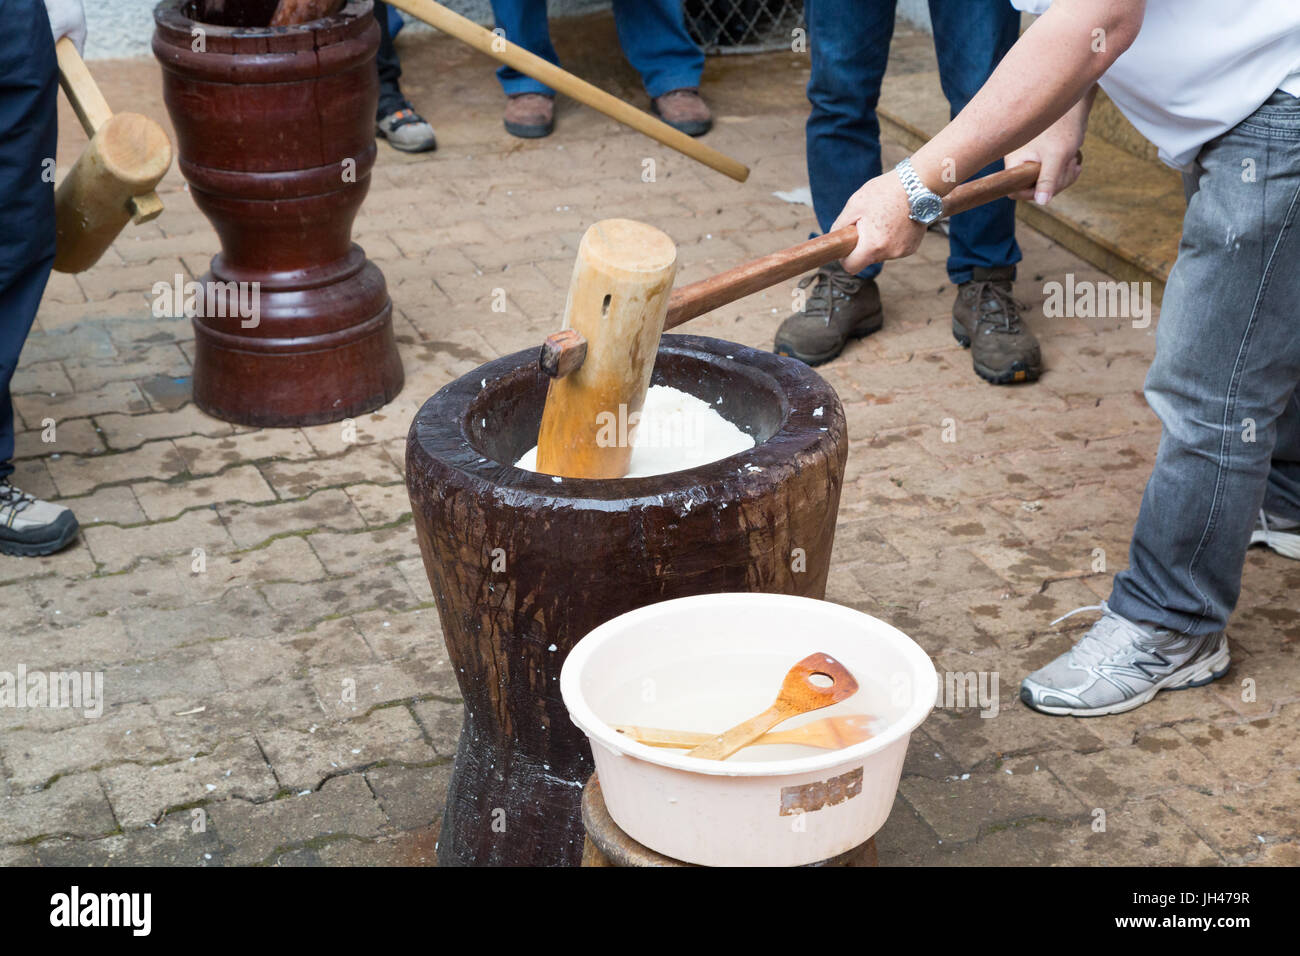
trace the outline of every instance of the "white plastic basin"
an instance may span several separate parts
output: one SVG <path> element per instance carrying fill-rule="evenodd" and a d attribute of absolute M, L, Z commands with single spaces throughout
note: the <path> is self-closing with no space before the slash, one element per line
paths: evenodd
<path fill-rule="evenodd" d="M 593 630 L 570 652 L 561 674 L 561 691 L 572 720 L 589 737 L 608 812 L 628 835 L 653 850 L 682 861 L 715 866 L 792 866 L 826 860 L 866 842 L 883 825 L 893 804 L 910 735 L 931 711 L 937 692 L 937 675 L 927 654 L 902 632 L 871 616 L 828 602 L 781 595 L 729 592 L 668 601 L 626 613 Z M 619 724 L 718 733 L 770 706 L 790 666 L 819 650 L 839 659 L 861 684 L 858 693 L 837 705 L 779 724 L 781 731 L 836 714 L 869 713 L 876 717 L 872 739 L 834 752 L 792 745 L 751 746 L 725 761 L 689 759 L 683 750 L 649 747 L 613 730 Z"/>

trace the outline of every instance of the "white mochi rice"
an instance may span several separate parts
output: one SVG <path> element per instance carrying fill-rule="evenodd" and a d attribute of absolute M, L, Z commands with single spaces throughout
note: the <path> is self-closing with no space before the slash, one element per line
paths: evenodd
<path fill-rule="evenodd" d="M 644 477 L 671 473 L 707 464 L 754 447 L 754 439 L 725 418 L 713 407 L 701 399 L 672 387 L 655 385 L 649 388 L 640 418 L 632 429 L 630 468 L 627 477 Z M 536 472 L 537 447 L 533 447 L 514 464 L 521 469 Z M 617 440 L 619 427 L 628 430 L 627 423 L 610 422 L 610 436 Z"/>

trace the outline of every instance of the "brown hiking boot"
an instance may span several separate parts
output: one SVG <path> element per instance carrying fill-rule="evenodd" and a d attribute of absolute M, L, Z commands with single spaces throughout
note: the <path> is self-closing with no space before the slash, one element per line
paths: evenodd
<path fill-rule="evenodd" d="M 685 88 L 671 91 L 652 100 L 652 111 L 669 125 L 690 136 L 699 136 L 710 131 L 712 124 L 712 118 L 710 110 L 696 89 Z"/>
<path fill-rule="evenodd" d="M 554 128 L 554 97 L 536 93 L 525 93 L 508 96 L 504 117 L 505 128 L 511 135 L 522 138 L 540 138 L 550 135 Z"/>
<path fill-rule="evenodd" d="M 983 378 L 993 384 L 1007 384 L 1036 381 L 1042 373 L 1042 363 L 1039 345 L 1033 334 L 1022 324 L 1020 312 L 1025 306 L 1013 297 L 1013 268 L 1007 267 L 988 269 L 976 267 L 971 280 L 960 285 L 953 309 L 953 335 L 962 346 L 971 348 L 974 369 Z"/>
<path fill-rule="evenodd" d="M 800 280 L 799 288 L 804 289 L 813 284 L 812 292 L 807 297 L 804 310 L 790 315 L 781 325 L 776 334 L 774 351 L 778 354 L 794 357 L 810 365 L 820 365 L 833 359 L 841 353 L 850 338 L 862 338 L 879 330 L 883 324 L 883 312 L 879 291 L 874 280 L 848 275 L 837 261 Z"/>

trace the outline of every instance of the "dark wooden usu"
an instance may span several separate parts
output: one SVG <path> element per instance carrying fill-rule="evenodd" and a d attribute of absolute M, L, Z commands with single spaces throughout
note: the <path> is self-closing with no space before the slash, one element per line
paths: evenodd
<path fill-rule="evenodd" d="M 581 791 L 594 769 L 587 741 L 567 717 L 558 682 L 565 655 L 587 632 L 618 614 L 659 601 L 712 592 L 756 591 L 824 598 L 848 445 L 843 409 L 831 387 L 804 363 L 719 340 L 694 336 L 664 335 L 652 380 L 699 395 L 758 440 L 756 448 L 699 468 L 655 477 L 600 480 L 554 479 L 508 465 L 536 443 L 549 378 L 538 371 L 535 347 L 486 364 L 445 387 L 422 406 L 407 436 L 407 481 L 420 548 L 438 607 L 443 635 L 465 701 L 465 721 L 453 769 L 438 850 L 441 865 L 579 865 L 582 855 Z"/>
<path fill-rule="evenodd" d="M 197 22 L 198 0 L 164 0 L 155 9 L 154 53 L 162 67 L 164 98 L 175 129 L 180 168 L 197 206 L 214 225 L 222 245 L 202 283 L 260 283 L 258 323 L 238 314 L 195 316 L 194 399 L 202 410 L 225 421 L 258 426 L 296 426 L 336 421 L 374 410 L 391 400 L 402 389 L 403 373 L 392 331 L 391 306 L 383 275 L 351 239 L 352 224 L 366 194 L 376 154 L 374 120 L 378 91 L 374 59 L 380 36 L 370 0 L 352 0 L 336 15 L 299 26 L 267 27 L 275 0 L 228 0 L 210 15 L 219 22 Z"/>

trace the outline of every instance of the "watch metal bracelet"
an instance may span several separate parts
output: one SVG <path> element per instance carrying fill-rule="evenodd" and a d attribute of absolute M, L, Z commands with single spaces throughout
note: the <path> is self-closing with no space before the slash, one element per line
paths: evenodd
<path fill-rule="evenodd" d="M 943 199 L 927 188 L 917 175 L 908 157 L 901 161 L 895 168 L 906 194 L 910 210 L 909 219 L 928 226 L 943 216 Z"/>

